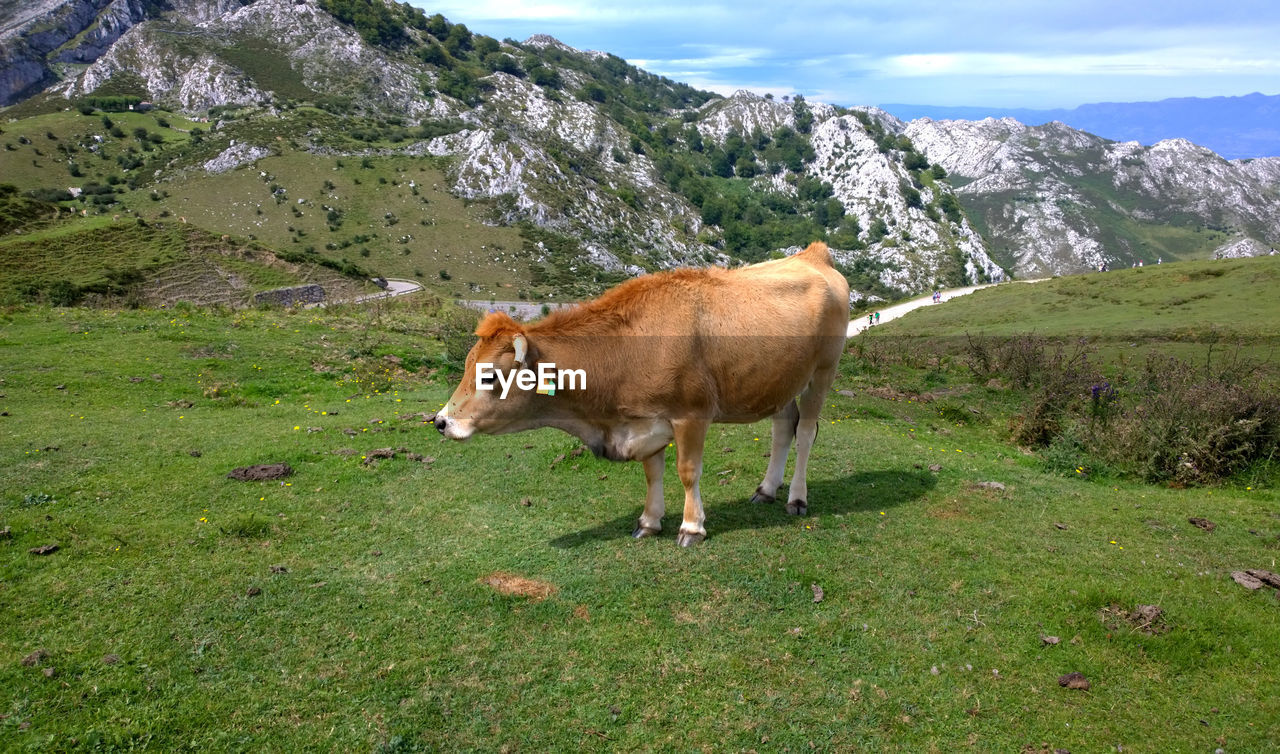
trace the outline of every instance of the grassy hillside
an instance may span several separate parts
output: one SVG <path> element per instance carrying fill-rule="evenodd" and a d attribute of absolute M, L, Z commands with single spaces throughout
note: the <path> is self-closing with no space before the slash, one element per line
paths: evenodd
<path fill-rule="evenodd" d="M 885 335 L 961 335 L 966 334 L 1010 335 L 1032 332 L 1048 336 L 1081 336 L 1111 338 L 1153 337 L 1194 340 L 1212 334 L 1259 338 L 1273 337 L 1280 329 L 1280 300 L 1274 295 L 1280 282 L 1280 257 L 1253 258 L 1173 263 L 1061 278 L 1030 284 L 1010 284 L 982 290 L 938 305 L 922 308 L 877 330 Z"/>
<path fill-rule="evenodd" d="M 321 284 L 330 300 L 338 300 L 377 290 L 369 281 L 323 265 L 323 258 L 297 254 L 286 260 L 260 244 L 226 236 L 216 236 L 192 226 L 173 221 L 149 223 L 140 219 L 93 217 L 68 220 L 31 232 L 0 239 L 0 301 L 39 299 L 62 305 L 98 303 L 159 306 L 183 301 L 200 304 L 250 305 L 254 292 L 312 283 Z"/>
<path fill-rule="evenodd" d="M 425 299 L 367 311 L 268 312 L 11 309 L 0 317 L 0 455 L 7 477 L 0 499 L 1 687 L 8 691 L 0 725 L 15 748 L 496 750 L 1048 750 L 1259 751 L 1280 737 L 1280 704 L 1272 689 L 1280 663 L 1272 590 L 1249 592 L 1230 581 L 1234 569 L 1271 568 L 1280 542 L 1276 492 L 1262 480 L 1188 490 L 1151 486 L 1105 474 L 1055 473 L 1008 442 L 1009 392 L 964 382 L 952 359 L 921 353 L 918 367 L 850 356 L 827 406 L 810 470 L 810 517 L 746 502 L 764 470 L 768 423 L 711 429 L 703 488 L 711 537 L 692 551 L 674 546 L 681 492 L 668 468 L 666 533 L 642 542 L 628 538 L 643 497 L 643 470 L 575 454 L 576 441 L 552 430 L 446 444 L 424 420 L 452 390 L 441 371 L 434 304 Z M 236 466 L 287 461 L 296 473 L 278 481 L 242 482 L 226 478 Z M 1057 679 L 1074 671 L 1090 680 L 1088 691 L 1063 688 Z M 1187 523 L 1193 515 L 1215 522 L 1211 533 Z"/>
<path fill-rule="evenodd" d="M 445 295 L 464 298 L 530 299 L 582 295 L 581 281 L 560 279 L 582 254 L 577 244 L 551 234 L 493 225 L 487 204 L 466 202 L 447 192 L 446 163 L 436 158 L 395 155 L 418 132 L 358 117 L 341 120 L 324 111 L 303 107 L 270 119 L 238 119 L 234 111 L 221 113 L 220 129 L 162 111 L 84 114 L 73 109 L 24 118 L 5 124 L 1 133 L 0 174 L 18 192 L 4 215 L 7 230 L 33 211 L 25 194 L 46 200 L 45 214 L 59 206 L 65 214 L 82 214 L 90 225 L 71 224 L 52 233 L 69 233 L 119 217 L 163 223 L 186 222 L 216 235 L 229 234 L 266 245 L 286 256 L 302 254 L 385 276 L 414 278 Z M 208 173 L 203 165 L 235 142 L 268 148 L 271 155 L 226 172 Z M 100 267 L 90 258 L 77 259 L 84 275 L 106 275 L 112 256 L 155 255 L 126 245 L 104 256 Z M 549 254 L 533 248 L 539 240 L 550 240 L 557 252 Z M 74 199 L 65 192 L 72 187 L 84 192 Z"/>

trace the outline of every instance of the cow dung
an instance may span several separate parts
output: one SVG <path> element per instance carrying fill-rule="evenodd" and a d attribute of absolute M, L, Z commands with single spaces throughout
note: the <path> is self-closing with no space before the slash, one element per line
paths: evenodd
<path fill-rule="evenodd" d="M 236 468 L 227 474 L 228 478 L 240 481 L 264 481 L 285 478 L 293 475 L 294 471 L 287 463 L 278 463 L 276 464 L 262 464 Z"/>

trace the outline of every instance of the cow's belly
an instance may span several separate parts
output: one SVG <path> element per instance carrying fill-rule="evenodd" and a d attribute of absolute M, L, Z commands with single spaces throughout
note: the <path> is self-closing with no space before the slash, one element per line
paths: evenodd
<path fill-rule="evenodd" d="M 674 437 L 672 427 L 669 421 L 655 418 L 627 421 L 614 425 L 608 429 L 603 438 L 603 446 L 598 450 L 593 448 L 596 454 L 612 460 L 621 461 L 646 459 L 666 447 Z"/>

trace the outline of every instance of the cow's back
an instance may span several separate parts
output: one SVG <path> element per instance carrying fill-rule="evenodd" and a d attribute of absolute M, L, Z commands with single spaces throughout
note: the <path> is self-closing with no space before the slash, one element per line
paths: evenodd
<path fill-rule="evenodd" d="M 844 349 L 849 291 L 842 275 L 832 267 L 825 245 L 815 244 L 795 256 L 732 270 L 717 268 L 675 270 L 633 279 L 578 307 L 553 313 L 528 329 L 535 342 L 545 337 L 560 342 L 561 366 L 583 367 L 591 386 L 583 397 L 600 413 L 633 416 L 696 414 L 723 421 L 752 421 L 774 413 L 804 389 L 816 368 L 833 368 Z M 570 363 L 569 354 L 578 354 L 583 361 Z"/>

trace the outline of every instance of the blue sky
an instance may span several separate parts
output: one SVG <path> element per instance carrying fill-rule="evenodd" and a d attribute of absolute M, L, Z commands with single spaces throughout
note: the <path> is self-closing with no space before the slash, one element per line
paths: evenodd
<path fill-rule="evenodd" d="M 414 4 L 489 36 L 522 40 L 535 33 L 547 33 L 576 48 L 610 52 L 654 73 L 725 94 L 743 87 L 759 93 L 792 94 L 841 105 L 894 103 L 1049 108 L 1107 101 L 1144 101 L 1175 97 L 1280 93 L 1280 3 L 1275 0 L 1110 0 L 957 0 L 937 3 L 878 0 L 767 2 L 744 0 L 626 2 L 575 0 L 448 0 L 430 5 L 414 0 Z"/>

